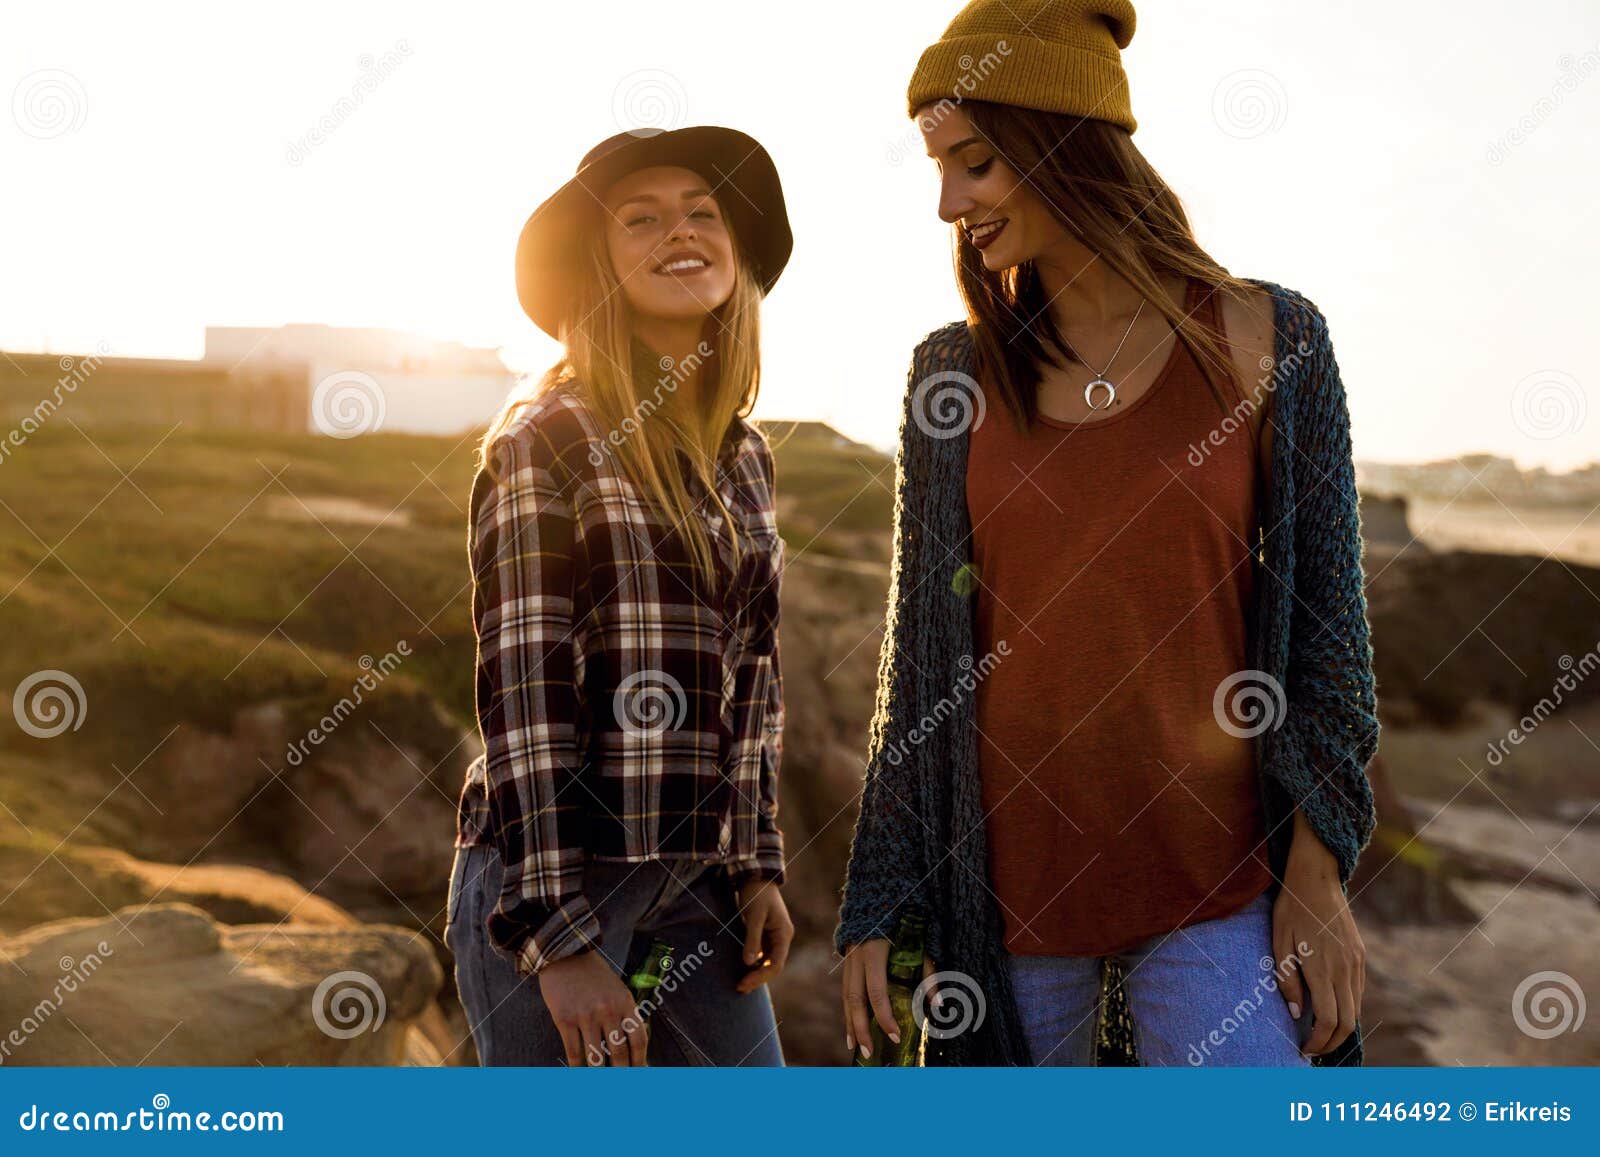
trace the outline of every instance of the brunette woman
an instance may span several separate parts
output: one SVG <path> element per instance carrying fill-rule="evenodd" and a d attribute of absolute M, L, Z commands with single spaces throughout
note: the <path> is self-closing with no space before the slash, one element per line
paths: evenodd
<path fill-rule="evenodd" d="M 966 319 L 930 334 L 914 355 L 900 442 L 894 581 L 865 789 L 838 932 L 847 1044 L 868 1048 L 870 1016 L 891 1031 L 883 966 L 897 913 L 913 905 L 928 919 L 926 985 L 955 1023 L 930 1022 L 929 1063 L 1095 1064 L 1104 974 L 1116 964 L 1141 1064 L 1297 1065 L 1359 1063 L 1364 950 L 1343 889 L 1375 824 L 1366 766 L 1376 748 L 1377 726 L 1347 404 L 1322 315 L 1305 297 L 1272 283 L 1232 276 L 1198 245 L 1178 199 L 1130 139 L 1136 126 L 1120 59 L 1136 23 L 1128 0 L 976 0 L 921 57 L 907 96 L 940 179 L 939 216 L 952 225 Z"/>

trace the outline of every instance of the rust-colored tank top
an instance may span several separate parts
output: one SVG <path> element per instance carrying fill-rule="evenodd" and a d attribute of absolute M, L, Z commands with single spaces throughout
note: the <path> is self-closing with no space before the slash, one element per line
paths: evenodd
<path fill-rule="evenodd" d="M 1223 435 L 1221 411 L 1188 348 L 1174 338 L 1173 352 L 1150 389 L 1108 418 L 1075 423 L 1040 418 L 1027 436 L 1020 435 L 995 391 L 986 388 L 986 418 L 971 432 L 966 487 L 977 569 L 975 659 L 1006 643 L 976 688 L 978 751 L 991 880 L 1005 916 L 1005 947 L 1018 955 L 1108 955 L 1189 924 L 1232 913 L 1271 883 L 1252 740 L 1236 712 L 1213 713 L 1218 688 L 1249 667 L 1248 617 L 1256 579 L 1257 456 L 1250 425 L 1233 422 Z M 1218 299 L 1207 285 L 1191 278 L 1186 307 L 1221 331 Z M 1222 443 L 1195 457 L 1214 430 Z M 1230 407 L 1241 401 L 1230 381 Z"/>

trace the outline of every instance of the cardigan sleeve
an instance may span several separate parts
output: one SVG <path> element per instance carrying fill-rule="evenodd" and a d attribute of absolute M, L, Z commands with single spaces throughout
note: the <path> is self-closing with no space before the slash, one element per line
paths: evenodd
<path fill-rule="evenodd" d="M 1374 799 L 1366 769 L 1377 750 L 1379 729 L 1363 568 L 1364 550 L 1354 469 L 1348 402 L 1324 318 L 1314 305 L 1305 301 L 1293 336 L 1310 351 L 1295 406 L 1289 460 L 1293 475 L 1295 500 L 1290 645 L 1286 675 L 1283 758 L 1274 765 L 1277 777 L 1321 841 L 1337 858 L 1341 886 L 1347 882 L 1376 825 Z"/>
<path fill-rule="evenodd" d="M 928 546 L 910 502 L 924 480 L 918 480 L 918 427 L 913 415 L 915 386 L 935 370 L 932 348 L 924 342 L 912 359 L 900 428 L 894 494 L 893 543 L 888 604 L 878 666 L 875 708 L 870 727 L 863 791 L 848 863 L 835 947 L 841 954 L 866 939 L 891 937 L 899 911 L 909 903 L 921 909 L 927 923 L 927 952 L 937 960 L 943 936 L 926 872 L 928 827 L 920 811 L 919 761 L 926 749 L 903 741 L 917 714 L 915 649 L 918 625 L 918 596 L 930 585 L 924 551 Z"/>

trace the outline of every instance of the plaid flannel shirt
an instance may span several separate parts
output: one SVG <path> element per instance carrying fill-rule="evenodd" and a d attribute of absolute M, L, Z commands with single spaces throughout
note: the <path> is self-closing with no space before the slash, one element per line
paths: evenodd
<path fill-rule="evenodd" d="M 489 450 L 497 476 L 481 468 L 472 487 L 469 544 L 477 647 L 475 700 L 484 751 L 470 766 L 459 800 L 456 846 L 493 842 L 506 866 L 501 896 L 486 922 L 491 941 L 526 975 L 600 943 L 600 925 L 581 884 L 586 860 L 700 859 L 723 863 L 733 879 L 784 879 L 783 841 L 776 820 L 783 709 L 777 631 L 783 544 L 774 524 L 774 464 L 764 435 L 737 418 L 719 455 L 716 486 L 725 506 L 745 527 L 745 548 L 736 566 L 729 528 L 688 471 L 690 490 L 714 543 L 719 574 L 712 590 L 693 572 L 683 538 L 625 477 L 595 414 L 570 380 L 531 403 Z"/>

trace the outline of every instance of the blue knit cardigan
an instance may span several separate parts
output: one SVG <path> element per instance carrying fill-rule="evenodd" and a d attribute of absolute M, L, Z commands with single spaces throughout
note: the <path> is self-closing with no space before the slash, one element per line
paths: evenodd
<path fill-rule="evenodd" d="M 967 974 L 983 1009 L 983 1021 L 968 1031 L 927 1043 L 927 1064 L 1029 1064 L 1030 1060 L 1006 966 L 1002 919 L 988 883 L 974 722 L 974 595 L 961 572 L 970 560 L 970 527 L 965 492 L 968 439 L 964 414 L 975 400 L 949 391 L 976 390 L 974 349 L 965 321 L 929 333 L 914 352 L 899 434 L 890 592 L 861 806 L 850 855 L 835 945 L 840 952 L 864 939 L 889 936 L 901 906 L 914 902 L 927 916 L 928 950 L 940 970 Z M 1274 439 L 1270 488 L 1259 517 L 1257 606 L 1248 618 L 1255 667 L 1285 693 L 1274 720 L 1254 738 L 1275 896 L 1280 889 L 1297 805 L 1337 861 L 1342 888 L 1375 827 L 1373 796 L 1365 768 L 1377 749 L 1378 728 L 1348 407 L 1324 318 L 1309 299 L 1271 282 L 1247 279 L 1273 296 L 1276 337 L 1272 377 Z M 1360 1023 L 1344 1043 L 1314 1065 L 1360 1065 L 1362 1051 Z M 1236 415 L 1233 437 L 1250 437 Z"/>

